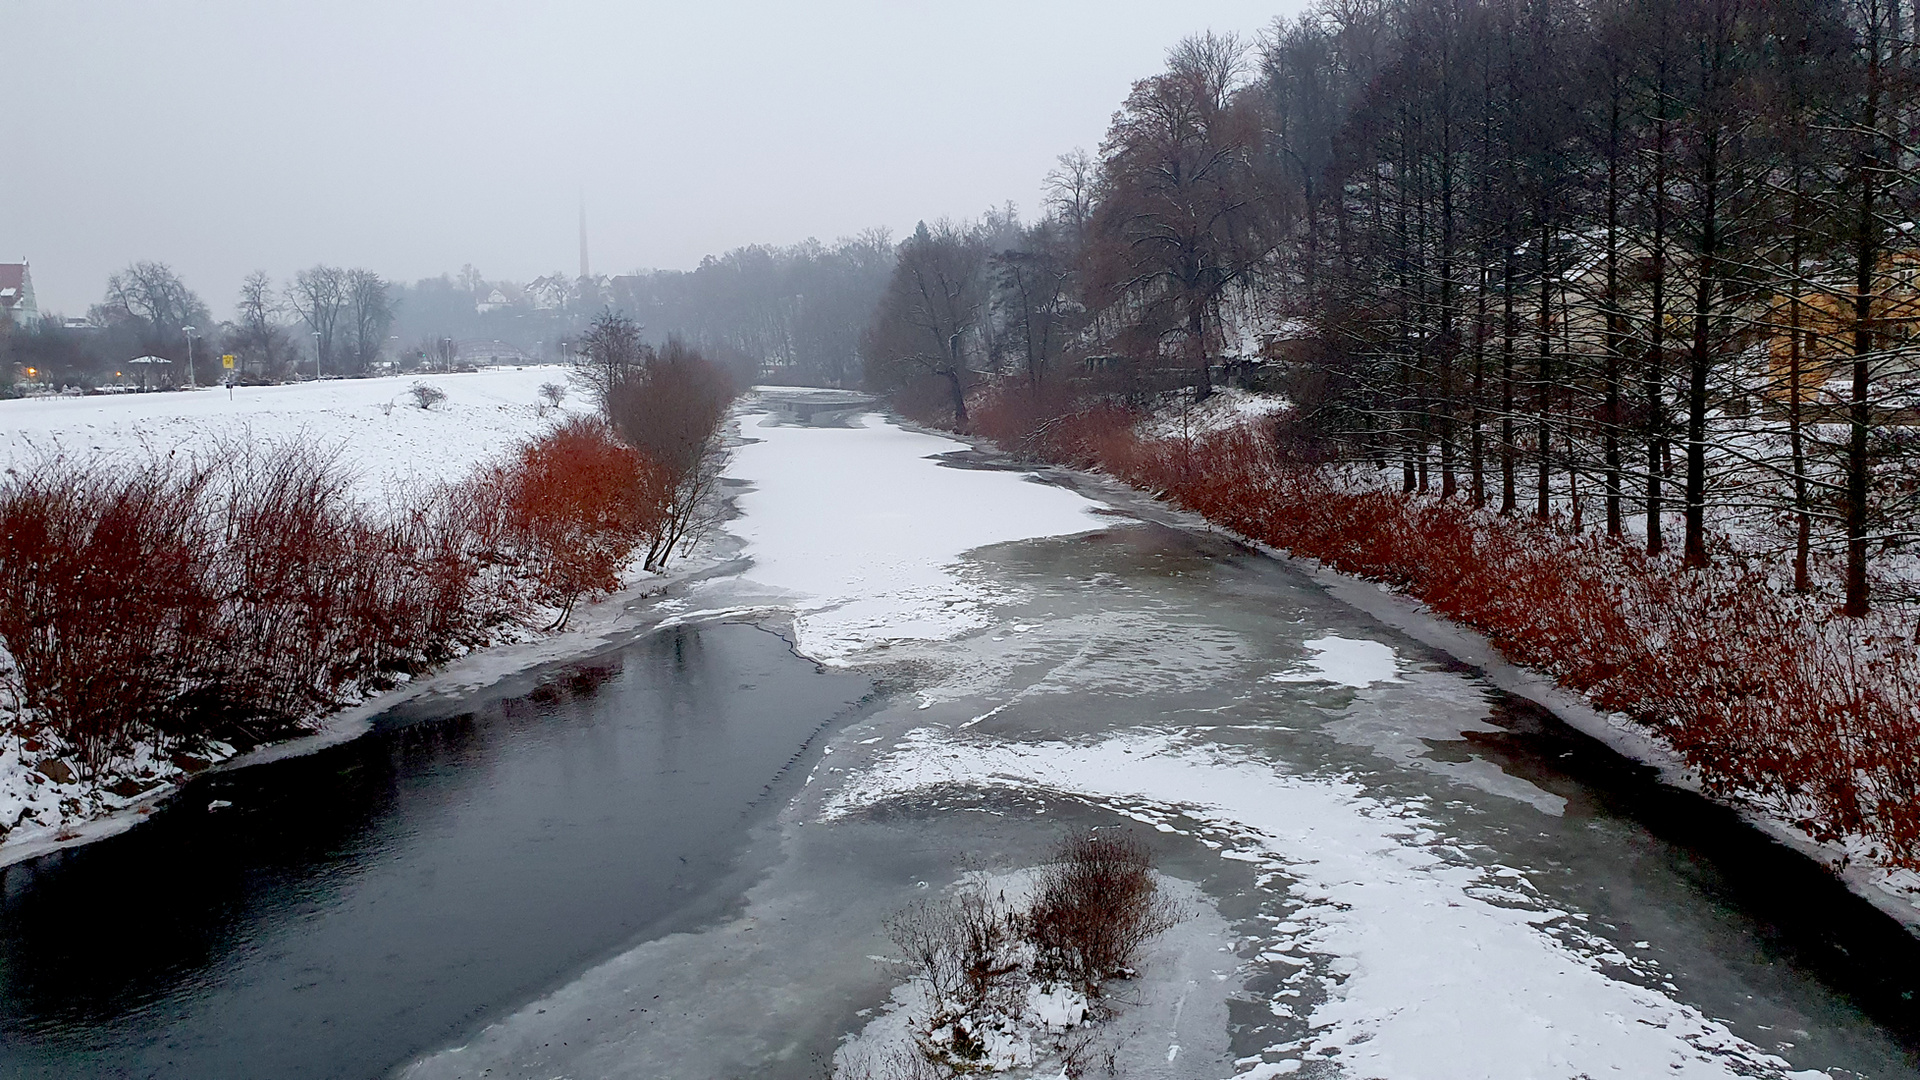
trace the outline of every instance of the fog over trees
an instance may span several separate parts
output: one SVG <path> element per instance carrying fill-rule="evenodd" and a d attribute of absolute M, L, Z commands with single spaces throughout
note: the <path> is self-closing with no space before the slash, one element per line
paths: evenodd
<path fill-rule="evenodd" d="M 735 371 L 771 381 L 870 386 L 966 424 L 969 395 L 1018 379 L 1038 395 L 1103 393 L 1135 404 L 1176 386 L 1204 395 L 1222 378 L 1281 392 L 1293 403 L 1285 436 L 1302 455 L 1395 467 L 1403 489 L 1602 530 L 1698 566 L 1714 558 L 1715 530 L 1789 559 L 1795 589 L 1811 590 L 1826 559 L 1856 611 L 1875 587 L 1871 563 L 1912 544 L 1920 475 L 1913 456 L 1915 283 L 1912 18 L 1884 0 L 1426 0 L 1354 4 L 1329 0 L 1251 40 L 1206 33 L 1183 41 L 1121 101 L 1098 151 L 1063 154 L 1036 216 L 1023 220 L 1009 205 L 966 220 L 931 216 L 897 242 L 883 229 L 836 241 L 736 248 L 689 269 L 505 282 L 474 268 L 400 285 L 369 269 L 316 265 L 277 283 L 257 273 L 241 287 L 233 320 L 215 327 L 207 305 L 162 262 L 139 261 L 113 276 L 83 325 L 14 327 L 6 347 L 50 384 L 105 385 L 136 353 L 166 358 L 179 381 L 191 324 L 204 354 L 235 353 L 243 379 L 577 357 L 598 317 L 617 312 L 656 350 L 675 337 Z"/>
<path fill-rule="evenodd" d="M 217 381 L 218 355 L 234 354 L 238 378 L 251 381 L 313 376 L 317 369 L 325 377 L 362 375 L 385 370 L 446 370 L 473 363 L 571 360 L 601 313 L 623 313 L 634 325 L 639 341 L 659 347 L 675 336 L 738 372 L 760 371 L 782 381 L 851 385 L 861 378 L 856 346 L 895 261 L 894 244 L 885 229 L 875 229 L 830 245 L 811 240 L 787 247 L 754 245 L 706 259 L 697 268 L 569 278 L 561 271 L 524 283 L 488 278 L 476 267 L 407 284 L 391 282 L 373 269 L 316 264 L 279 283 L 258 270 L 242 283 L 229 321 L 216 322 L 207 305 L 166 263 L 142 261 L 113 276 L 104 299 L 82 323 L 50 318 L 9 336 L 9 369 L 33 366 L 44 385 L 90 388 L 126 381 L 125 359 L 148 353 L 175 362 L 166 380 L 185 382 L 185 325 L 198 327 L 200 355 L 214 357 L 215 368 L 198 372 L 201 385 Z"/>

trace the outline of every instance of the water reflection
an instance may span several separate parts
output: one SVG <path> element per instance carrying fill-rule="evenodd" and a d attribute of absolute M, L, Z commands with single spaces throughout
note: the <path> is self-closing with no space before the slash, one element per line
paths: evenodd
<path fill-rule="evenodd" d="M 0 871 L 0 1076 L 358 1076 L 378 1074 L 419 1051 L 457 1038 L 487 1016 L 561 980 L 627 942 L 709 916 L 725 897 L 709 896 L 732 869 L 769 786 L 825 723 L 857 706 L 871 685 L 857 676 L 823 673 L 792 655 L 780 639 L 750 626 L 683 627 L 646 638 L 602 659 L 557 670 L 510 697 L 411 706 L 381 719 L 370 736 L 311 756 L 200 779 L 145 825 L 119 837 Z"/>

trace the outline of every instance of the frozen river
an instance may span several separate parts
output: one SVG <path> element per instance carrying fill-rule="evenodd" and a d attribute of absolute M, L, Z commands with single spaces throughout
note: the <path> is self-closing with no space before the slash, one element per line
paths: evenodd
<path fill-rule="evenodd" d="M 1159 941 L 1104 1034 L 1123 1077 L 1912 1077 L 1920 953 L 1904 932 L 1800 860 L 1489 684 L 1482 674 L 1341 604 L 1303 572 L 1208 533 L 1179 526 L 1142 501 L 1001 465 L 949 440 L 903 430 L 834 395 L 768 391 L 744 407 L 731 476 L 742 562 L 647 608 L 651 630 L 606 656 L 388 721 L 372 736 L 321 755 L 215 777 L 127 836 L 0 877 L 0 1076 L 817 1077 L 833 1059 L 898 1037 L 884 920 L 968 873 L 1032 868 L 1069 826 L 1126 826 L 1144 838 L 1192 916 Z M 104 926 L 114 949 L 81 945 Z"/>

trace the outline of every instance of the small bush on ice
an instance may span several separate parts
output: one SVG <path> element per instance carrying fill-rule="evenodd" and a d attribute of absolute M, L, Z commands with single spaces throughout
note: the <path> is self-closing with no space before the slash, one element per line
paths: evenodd
<path fill-rule="evenodd" d="M 946 896 L 917 902 L 888 920 L 886 932 L 922 994 L 922 1008 L 910 1015 L 911 1054 L 897 1048 L 841 1061 L 835 1075 L 843 1080 L 868 1077 L 911 1080 L 926 1076 L 952 1077 L 1028 1064 L 1051 1052 L 1068 1076 L 1083 1076 L 1096 1055 L 1091 1038 L 1068 1032 L 1102 1014 L 1097 1002 L 1107 981 L 1135 976 L 1143 946 L 1185 917 L 1178 904 L 1160 892 L 1146 845 L 1129 836 L 1081 831 L 1066 836 L 1035 880 L 1031 899 L 1022 907 L 974 880 Z M 1049 1052 L 1035 1046 L 1036 1041 L 1053 1043 Z"/>
<path fill-rule="evenodd" d="M 1159 893 L 1146 846 L 1133 837 L 1084 831 L 1070 834 L 1057 850 L 1055 861 L 1040 873 L 1033 900 L 1024 916 L 1024 935 L 1036 950 L 1034 972 L 1039 978 L 1070 983 L 1096 998 L 1104 981 L 1131 975 L 1145 944 L 1181 921 L 1182 913 L 1174 901 Z"/>
<path fill-rule="evenodd" d="M 979 1062 L 988 1054 L 988 1031 L 1021 1011 L 1026 989 L 1025 956 L 1019 931 L 1020 920 L 1002 896 L 990 896 L 971 886 L 950 897 L 917 902 L 888 921 L 888 935 L 927 990 L 928 1014 L 913 1027 L 918 1051 L 926 1061 L 960 1069 Z"/>

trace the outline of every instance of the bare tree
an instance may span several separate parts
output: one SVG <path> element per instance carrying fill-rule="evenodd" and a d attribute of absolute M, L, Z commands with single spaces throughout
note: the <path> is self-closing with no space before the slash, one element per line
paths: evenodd
<path fill-rule="evenodd" d="M 1067 227 L 1076 236 L 1084 232 L 1092 219 L 1099 175 L 1099 163 L 1084 149 L 1077 148 L 1071 152 L 1058 156 L 1056 166 L 1045 177 L 1047 212 Z"/>
<path fill-rule="evenodd" d="M 671 489 L 664 522 L 653 538 L 645 563 L 647 570 L 664 570 L 678 546 L 697 537 L 706 525 L 712 491 L 718 481 L 721 464 L 720 428 L 735 393 L 726 372 L 697 350 L 672 337 L 656 355 L 649 349 L 642 363 L 611 370 L 612 381 L 603 398 L 605 414 L 619 436 L 665 472 Z"/>
<path fill-rule="evenodd" d="M 346 359 L 353 372 L 364 372 L 371 368 L 385 345 L 387 333 L 395 317 L 395 302 L 387 283 L 380 275 L 366 269 L 351 269 L 343 274 Z"/>
<path fill-rule="evenodd" d="M 1127 295 L 1148 318 L 1180 336 L 1200 394 L 1210 391 L 1206 340 L 1217 319 L 1219 301 L 1228 287 L 1246 282 L 1275 246 L 1274 188 L 1263 181 L 1262 127 L 1255 100 L 1240 93 L 1245 46 L 1236 37 L 1210 34 L 1186 39 L 1170 53 L 1167 72 L 1135 83 L 1103 145 L 1102 194 L 1095 225 L 1111 261 L 1107 276 L 1115 295 Z"/>
<path fill-rule="evenodd" d="M 97 325 L 121 327 L 132 331 L 138 339 L 138 348 L 176 361 L 186 356 L 185 326 L 211 327 L 212 319 L 208 308 L 166 263 L 141 260 L 110 276 L 105 301 L 89 310 L 90 319 Z"/>
<path fill-rule="evenodd" d="M 1040 386 L 1081 324 L 1085 307 L 1077 302 L 1078 280 L 1076 253 L 1069 220 L 1050 218 L 1029 229 L 1021 229 L 1017 243 L 996 253 L 992 259 L 995 313 L 1005 332 L 1004 348 L 1018 358 L 1031 388 Z"/>
<path fill-rule="evenodd" d="M 238 355 L 243 371 L 250 369 L 265 377 L 277 377 L 289 367 L 294 350 L 286 332 L 277 319 L 284 305 L 273 289 L 271 278 L 263 271 L 254 271 L 243 280 L 237 307 L 237 318 L 231 338 L 232 350 Z"/>
<path fill-rule="evenodd" d="M 345 272 L 337 268 L 318 265 L 298 273 L 286 293 L 287 304 L 305 323 L 315 337 L 317 371 L 333 367 L 337 340 L 341 330 L 341 320 L 348 303 L 348 290 Z"/>
<path fill-rule="evenodd" d="M 931 377 L 945 386 L 956 426 L 967 426 L 966 393 L 972 377 L 968 357 L 979 327 L 987 297 L 985 273 L 987 249 L 980 230 L 944 219 L 930 227 L 923 221 L 900 247 L 892 277 L 861 345 L 870 384 L 885 388 L 897 387 L 915 379 Z"/>
<path fill-rule="evenodd" d="M 606 405 L 612 390 L 630 375 L 642 368 L 652 356 L 652 351 L 641 335 L 641 327 L 622 313 L 607 309 L 597 316 L 579 343 L 573 376 L 597 402 Z"/>

